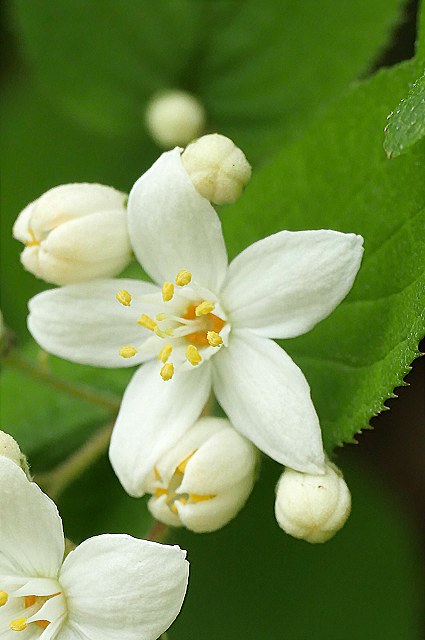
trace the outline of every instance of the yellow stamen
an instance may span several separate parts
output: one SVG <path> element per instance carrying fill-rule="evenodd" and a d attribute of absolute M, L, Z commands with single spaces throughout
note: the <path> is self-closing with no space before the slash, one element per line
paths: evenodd
<path fill-rule="evenodd" d="M 177 472 L 184 474 L 187 465 L 189 461 L 195 453 L 196 453 L 197 449 L 192 452 L 185 458 L 178 465 L 175 470 L 175 474 Z"/>
<path fill-rule="evenodd" d="M 137 354 L 137 350 L 132 346 L 122 346 L 119 351 L 119 355 L 124 358 L 130 358 L 136 355 Z"/>
<path fill-rule="evenodd" d="M 164 333 L 168 336 L 171 337 L 174 335 L 174 331 L 172 327 L 168 327 L 165 331 Z"/>
<path fill-rule="evenodd" d="M 170 282 L 166 282 L 163 284 L 162 291 L 162 297 L 165 303 L 169 301 L 173 298 L 174 292 L 174 284 Z"/>
<path fill-rule="evenodd" d="M 0 607 L 4 606 L 7 602 L 8 600 L 8 595 L 5 591 L 1 590 L 0 591 Z"/>
<path fill-rule="evenodd" d="M 222 338 L 221 337 L 217 332 L 213 331 L 208 331 L 207 334 L 207 338 L 208 342 L 212 347 L 216 347 L 220 346 L 223 342 Z"/>
<path fill-rule="evenodd" d="M 170 380 L 173 377 L 174 373 L 174 367 L 173 363 L 166 363 L 161 369 L 160 374 L 163 380 L 166 381 Z"/>
<path fill-rule="evenodd" d="M 184 269 L 179 271 L 176 277 L 175 281 L 177 285 L 182 287 L 190 283 L 192 279 L 192 274 L 187 270 Z"/>
<path fill-rule="evenodd" d="M 155 497 L 162 497 L 160 496 L 165 495 L 168 493 L 166 488 L 156 488 L 154 492 Z"/>
<path fill-rule="evenodd" d="M 160 313 L 156 315 L 156 320 L 160 322 L 161 321 L 165 320 L 167 318 L 167 314 L 163 313 Z"/>
<path fill-rule="evenodd" d="M 166 344 L 161 350 L 158 355 L 158 360 L 163 362 L 165 364 L 170 356 L 172 352 L 173 348 L 171 344 Z"/>
<path fill-rule="evenodd" d="M 157 326 L 157 323 L 151 318 L 145 314 L 142 314 L 140 318 L 139 318 L 137 322 L 142 326 L 151 331 L 154 331 Z"/>
<path fill-rule="evenodd" d="M 198 365 L 202 360 L 202 358 L 197 348 L 193 345 L 188 345 L 187 349 L 186 350 L 186 357 L 189 362 L 194 366 Z"/>
<path fill-rule="evenodd" d="M 130 306 L 132 300 L 132 296 L 131 295 L 128 291 L 124 290 L 120 290 L 116 295 L 116 298 L 118 302 L 124 306 Z"/>
<path fill-rule="evenodd" d="M 160 338 L 164 338 L 166 334 L 165 333 L 165 332 L 161 330 L 157 325 L 153 330 L 156 335 Z"/>
<path fill-rule="evenodd" d="M 194 503 L 196 503 L 212 499 L 217 496 L 212 494 L 210 495 L 202 495 L 191 493 L 189 495 L 189 500 Z"/>
<path fill-rule="evenodd" d="M 153 469 L 154 478 L 157 480 L 161 481 L 162 479 L 158 469 L 155 465 Z"/>
<path fill-rule="evenodd" d="M 195 310 L 195 314 L 197 317 L 205 315 L 207 315 L 212 312 L 215 308 L 215 303 L 209 300 L 205 300 L 197 306 Z"/>
<path fill-rule="evenodd" d="M 26 625 L 27 618 L 21 618 L 13 620 L 12 621 L 9 626 L 11 630 L 16 631 L 22 631 L 26 629 L 27 627 L 27 623 Z"/>

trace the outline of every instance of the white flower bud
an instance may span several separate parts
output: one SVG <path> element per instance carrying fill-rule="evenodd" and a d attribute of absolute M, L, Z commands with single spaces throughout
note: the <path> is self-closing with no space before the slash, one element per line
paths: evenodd
<path fill-rule="evenodd" d="M 25 457 L 22 453 L 17 443 L 13 437 L 1 430 L 0 431 L 0 456 L 3 456 L 11 460 L 21 468 L 26 474 L 29 478 L 29 471 L 27 462 Z"/>
<path fill-rule="evenodd" d="M 248 182 L 251 176 L 251 167 L 242 151 L 229 138 L 216 133 L 203 136 L 188 146 L 182 154 L 182 162 L 194 185 L 200 194 L 215 204 L 229 204 L 235 202 L 240 196 L 244 187 Z"/>
<path fill-rule="evenodd" d="M 158 145 L 167 149 L 176 146 L 184 146 L 202 133 L 205 127 L 206 117 L 205 111 L 201 103 L 191 94 L 178 90 L 171 90 L 154 96 L 148 105 L 145 117 L 149 132 Z"/>
<path fill-rule="evenodd" d="M 345 523 L 351 511 L 351 496 L 342 474 L 336 465 L 327 460 L 325 474 L 321 475 L 306 474 L 287 468 L 282 475 L 277 486 L 275 508 L 275 515 L 278 523 L 285 532 L 297 538 L 303 539 L 311 543 L 322 543 L 331 538 Z"/>
<path fill-rule="evenodd" d="M 62 285 L 79 282 L 101 277 L 108 277 L 116 275 L 125 268 L 131 258 L 131 248 L 127 228 L 126 200 L 127 196 L 111 187 L 98 184 L 77 183 L 61 185 L 48 191 L 25 208 L 19 215 L 13 227 L 13 236 L 26 245 L 21 255 L 21 262 L 26 269 L 38 277 L 53 284 Z"/>
<path fill-rule="evenodd" d="M 145 483 L 145 490 L 152 495 L 148 503 L 149 509 L 155 518 L 171 526 L 184 526 L 196 532 L 210 532 L 222 527 L 235 517 L 245 503 L 253 488 L 258 452 L 251 443 L 235 431 L 227 419 L 207 417 L 199 420 L 157 463 Z"/>

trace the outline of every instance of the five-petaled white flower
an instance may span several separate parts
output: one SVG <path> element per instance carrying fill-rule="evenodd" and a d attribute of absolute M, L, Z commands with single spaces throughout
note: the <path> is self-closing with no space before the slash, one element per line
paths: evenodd
<path fill-rule="evenodd" d="M 185 552 L 179 548 L 136 539 L 126 535 L 102 535 L 86 540 L 64 559 L 64 539 L 61 519 L 55 505 L 25 474 L 12 460 L 0 455 L 0 637 L 10 640 L 18 635 L 29 640 L 81 640 L 86 637 L 92 640 L 154 640 L 169 627 L 179 612 L 186 592 L 188 575 L 188 563 L 185 559 Z"/>
<path fill-rule="evenodd" d="M 235 428 L 276 461 L 305 472 L 319 473 L 325 469 L 320 427 L 305 376 L 283 349 L 270 338 L 291 338 L 303 334 L 332 312 L 350 290 L 360 265 L 363 249 L 361 236 L 326 230 L 293 232 L 283 231 L 254 243 L 233 260 L 229 266 L 220 221 L 211 204 L 197 192 L 182 164 L 179 148 L 164 154 L 135 184 L 129 197 L 128 214 L 130 237 L 136 257 L 157 285 L 135 280 L 104 280 L 43 292 L 30 301 L 29 329 L 45 350 L 76 362 L 111 367 L 145 363 L 133 376 L 125 394 L 111 442 L 110 457 L 116 473 L 129 494 L 142 495 L 144 480 L 162 454 L 188 430 L 200 414 L 212 389 Z"/>

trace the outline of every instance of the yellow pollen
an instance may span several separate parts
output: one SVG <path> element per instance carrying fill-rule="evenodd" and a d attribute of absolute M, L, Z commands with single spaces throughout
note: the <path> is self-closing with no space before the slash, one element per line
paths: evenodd
<path fill-rule="evenodd" d="M 1 590 L 0 591 L 0 607 L 4 606 L 7 602 L 8 600 L 8 595 L 5 591 Z"/>
<path fill-rule="evenodd" d="M 119 351 L 119 355 L 124 358 L 130 358 L 136 355 L 137 353 L 137 349 L 136 349 L 132 346 L 122 346 Z"/>
<path fill-rule="evenodd" d="M 26 625 L 27 618 L 20 618 L 12 621 L 9 626 L 11 630 L 16 631 L 24 631 L 27 627 L 27 623 Z"/>
<path fill-rule="evenodd" d="M 161 350 L 158 355 L 158 360 L 163 362 L 165 364 L 170 356 L 172 352 L 173 348 L 171 344 L 166 344 Z"/>
<path fill-rule="evenodd" d="M 142 326 L 151 331 L 154 331 L 157 326 L 157 323 L 151 318 L 145 314 L 142 314 L 140 318 L 139 318 L 137 322 Z"/>
<path fill-rule="evenodd" d="M 196 307 L 195 311 L 195 315 L 198 317 L 200 316 L 207 315 L 212 312 L 215 308 L 215 303 L 211 301 L 207 300 L 205 300 Z"/>
<path fill-rule="evenodd" d="M 192 274 L 187 270 L 184 269 L 179 271 L 176 277 L 175 281 L 178 286 L 182 287 L 190 283 L 192 279 Z"/>
<path fill-rule="evenodd" d="M 160 322 L 161 321 L 165 320 L 167 318 L 167 314 L 163 313 L 160 313 L 155 316 L 156 320 Z"/>
<path fill-rule="evenodd" d="M 166 381 L 170 380 L 173 377 L 174 373 L 174 367 L 173 363 L 166 363 L 161 369 L 160 374 L 163 380 Z"/>
<path fill-rule="evenodd" d="M 202 360 L 202 358 L 197 348 L 193 345 L 188 345 L 187 349 L 186 350 L 186 357 L 189 362 L 194 366 L 198 365 Z"/>
<path fill-rule="evenodd" d="M 208 331 L 207 334 L 207 338 L 208 342 L 212 347 L 216 347 L 220 346 L 223 342 L 222 338 L 221 337 L 217 332 L 213 331 Z"/>
<path fill-rule="evenodd" d="M 162 297 L 165 303 L 169 301 L 173 298 L 174 292 L 174 284 L 170 282 L 166 282 L 163 284 L 162 291 Z"/>
<path fill-rule="evenodd" d="M 121 290 L 116 294 L 116 298 L 118 302 L 124 306 L 130 306 L 131 300 L 132 302 L 132 297 L 130 293 L 125 290 Z"/>

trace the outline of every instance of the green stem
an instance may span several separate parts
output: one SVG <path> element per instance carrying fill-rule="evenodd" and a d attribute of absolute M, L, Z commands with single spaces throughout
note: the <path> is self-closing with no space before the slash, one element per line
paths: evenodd
<path fill-rule="evenodd" d="M 40 475 L 35 478 L 36 482 L 48 493 L 53 500 L 57 499 L 69 485 L 91 465 L 105 453 L 108 447 L 112 431 L 113 425 L 108 423 L 98 431 L 85 443 L 67 459 L 51 471 Z"/>
<path fill-rule="evenodd" d="M 72 383 L 54 375 L 39 366 L 33 364 L 29 359 L 17 354 L 16 351 L 11 353 L 4 359 L 4 363 L 35 379 L 40 382 L 43 382 L 60 391 L 85 401 L 105 408 L 114 413 L 119 410 L 120 402 L 120 398 L 112 394 L 107 394 L 99 392 L 88 387 L 77 383 Z"/>

